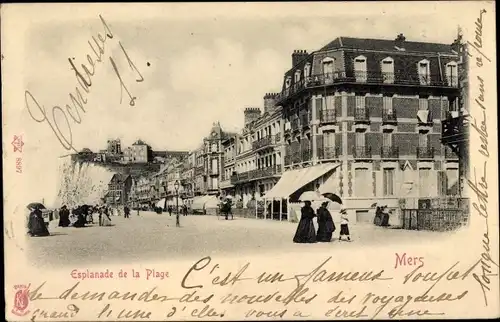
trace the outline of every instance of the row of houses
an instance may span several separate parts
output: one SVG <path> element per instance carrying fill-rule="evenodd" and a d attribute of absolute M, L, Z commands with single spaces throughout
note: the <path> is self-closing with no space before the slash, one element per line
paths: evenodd
<path fill-rule="evenodd" d="M 303 191 L 333 192 L 341 197 L 349 214 L 360 221 L 374 203 L 382 203 L 392 207 L 400 207 L 402 200 L 406 202 L 460 195 L 462 191 L 460 169 L 464 163 L 458 144 L 443 145 L 444 125 L 448 120 L 463 116 L 464 107 L 460 96 L 466 83 L 462 76 L 464 68 L 464 50 L 459 38 L 451 44 L 428 43 L 407 41 L 402 34 L 393 40 L 340 37 L 311 53 L 301 50 L 294 51 L 291 56 L 291 68 L 284 74 L 281 92 L 264 94 L 263 106 L 244 109 L 244 128 L 238 133 L 224 131 L 219 123 L 214 123 L 211 130 L 196 150 L 192 151 L 180 162 L 166 165 L 154 176 L 139 179 L 134 185 L 133 202 L 137 204 L 152 204 L 165 198 L 165 203 L 194 205 L 203 196 L 232 196 L 236 201 L 237 208 L 251 208 L 260 203 L 264 213 L 274 218 L 289 218 L 290 209 Z"/>

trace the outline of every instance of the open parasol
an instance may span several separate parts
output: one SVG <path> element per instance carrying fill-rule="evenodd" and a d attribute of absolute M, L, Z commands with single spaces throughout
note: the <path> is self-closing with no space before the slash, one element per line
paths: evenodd
<path fill-rule="evenodd" d="M 322 195 L 315 191 L 304 191 L 299 198 L 299 201 L 319 201 L 324 199 Z"/>
<path fill-rule="evenodd" d="M 35 209 L 37 207 L 41 210 L 45 209 L 45 206 L 43 204 L 35 202 L 36 203 L 31 203 L 27 205 L 27 208 L 31 211 Z"/>
<path fill-rule="evenodd" d="M 338 204 L 343 204 L 342 199 L 337 195 L 333 193 L 324 193 L 323 196 L 328 199 L 332 201 L 333 202 L 340 203 Z"/>

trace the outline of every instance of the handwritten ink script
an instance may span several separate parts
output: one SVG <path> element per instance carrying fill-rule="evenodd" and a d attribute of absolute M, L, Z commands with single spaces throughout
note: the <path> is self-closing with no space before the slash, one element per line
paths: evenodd
<path fill-rule="evenodd" d="M 389 318 L 445 316 L 447 312 L 442 304 L 459 302 L 469 295 L 469 290 L 462 287 L 460 282 L 474 278 L 474 272 L 482 263 L 478 261 L 469 265 L 457 262 L 439 271 L 430 271 L 421 266 L 407 268 L 403 275 L 395 276 L 389 271 L 382 270 L 354 271 L 335 271 L 331 256 L 312 269 L 301 273 L 293 274 L 276 271 L 267 271 L 247 263 L 236 269 L 231 270 L 216 262 L 210 257 L 205 257 L 194 263 L 181 278 L 173 282 L 181 285 L 162 284 L 152 285 L 141 290 L 116 290 L 92 291 L 86 284 L 88 280 L 78 280 L 68 288 L 55 293 L 47 281 L 32 288 L 29 293 L 30 303 L 35 303 L 37 308 L 32 315 L 32 321 L 42 320 L 46 317 L 39 312 L 45 312 L 49 316 L 61 317 L 74 316 L 84 309 L 86 303 L 99 308 L 95 319 L 141 319 L 164 320 L 184 318 L 199 319 L 228 317 L 232 306 L 245 306 L 245 318 L 271 318 L 308 317 L 318 312 L 308 312 L 309 305 L 318 304 L 324 311 L 320 314 L 326 318 Z M 408 293 L 395 294 L 386 287 L 388 282 L 408 286 Z M 69 305 L 65 311 L 49 312 L 51 301 L 66 301 Z M 380 291 L 366 291 L 366 285 L 375 283 L 380 285 Z M 73 270 L 71 275 L 90 274 L 90 272 Z M 147 304 L 164 303 L 152 310 Z M 361 285 L 358 291 L 354 291 L 349 285 Z M 112 272 L 108 270 L 99 273 L 110 276 Z M 432 304 L 440 303 L 439 311 Z M 160 283 L 172 282 L 169 278 Z M 126 303 L 126 308 L 122 308 L 120 303 Z M 403 268 L 391 272 L 400 272 Z M 123 276 L 123 270 L 117 273 Z M 47 300 L 47 308 L 43 307 Z M 267 309 L 272 304 L 272 310 Z M 316 291 L 320 286 L 321 292 Z"/>
<path fill-rule="evenodd" d="M 471 176 L 467 181 L 469 186 L 472 190 L 475 199 L 472 203 L 472 216 L 480 216 L 484 222 L 484 232 L 481 237 L 482 241 L 483 249 L 482 253 L 478 256 L 480 265 L 480 273 L 473 273 L 473 277 L 481 288 L 485 305 L 488 306 L 488 294 L 491 290 L 491 276 L 498 276 L 498 265 L 491 256 L 489 224 L 488 219 L 489 215 L 488 210 L 489 201 L 488 184 L 488 164 L 490 156 L 489 140 L 489 136 L 487 124 L 488 117 L 488 108 L 486 98 L 486 94 L 489 89 L 485 81 L 484 73 L 491 72 L 488 67 L 491 60 L 484 51 L 483 44 L 483 24 L 486 17 L 487 11 L 482 8 L 475 22 L 475 38 L 473 42 L 468 41 L 468 44 L 473 50 L 468 51 L 468 55 L 471 59 L 476 68 L 477 72 L 476 78 L 478 86 L 477 91 L 477 95 L 474 99 L 470 113 L 471 117 L 471 125 L 473 133 L 479 137 L 480 143 L 477 149 L 478 154 L 473 151 L 469 154 L 477 155 L 482 160 L 473 164 Z M 492 107 L 496 110 L 496 105 Z M 493 273 L 496 269 L 497 273 Z M 495 88 L 490 89 L 495 91 Z"/>
<path fill-rule="evenodd" d="M 75 58 L 68 58 L 68 62 L 70 69 L 74 74 L 77 84 L 74 91 L 69 93 L 69 102 L 63 107 L 55 105 L 47 111 L 44 105 L 37 100 L 34 94 L 29 90 L 25 90 L 25 105 L 32 119 L 38 123 L 46 123 L 54 134 L 62 146 L 67 150 L 78 152 L 74 145 L 71 123 L 81 124 L 82 120 L 81 112 L 86 113 L 86 108 L 89 103 L 88 97 L 94 84 L 93 78 L 98 71 L 98 67 L 108 61 L 116 77 L 117 84 L 120 88 L 120 103 L 122 103 L 124 91 L 128 97 L 130 107 L 135 105 L 136 97 L 130 92 L 129 87 L 125 83 L 115 60 L 110 54 L 106 60 L 106 55 L 109 51 L 110 41 L 115 40 L 115 35 L 103 17 L 99 15 L 100 21 L 102 24 L 103 32 L 91 37 L 88 42 L 89 48 L 89 53 L 85 56 L 86 62 L 78 65 Z M 124 56 L 131 70 L 136 76 L 136 82 L 143 82 L 144 78 L 131 58 L 122 43 L 118 40 L 120 51 Z"/>

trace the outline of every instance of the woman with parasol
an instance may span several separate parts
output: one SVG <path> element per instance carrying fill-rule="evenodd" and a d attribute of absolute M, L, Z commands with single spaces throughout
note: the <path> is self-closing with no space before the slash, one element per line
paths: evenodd
<path fill-rule="evenodd" d="M 28 205 L 28 209 L 30 210 L 30 213 L 28 221 L 28 234 L 33 237 L 36 236 L 49 236 L 50 234 L 46 225 L 45 224 L 42 213 L 41 208 L 38 204 L 35 204 L 31 209 Z"/>
<path fill-rule="evenodd" d="M 331 242 L 332 236 L 336 228 L 334 224 L 332 216 L 327 208 L 329 201 L 323 201 L 320 207 L 317 211 L 317 219 L 318 225 L 317 236 L 316 238 L 318 242 Z"/>
<path fill-rule="evenodd" d="M 313 191 L 306 191 L 300 196 L 299 200 L 304 201 L 305 205 L 301 209 L 301 218 L 298 225 L 293 241 L 295 243 L 316 243 L 316 234 L 313 222 L 313 218 L 317 216 L 311 206 L 311 201 L 318 200 L 322 199 L 321 195 Z"/>

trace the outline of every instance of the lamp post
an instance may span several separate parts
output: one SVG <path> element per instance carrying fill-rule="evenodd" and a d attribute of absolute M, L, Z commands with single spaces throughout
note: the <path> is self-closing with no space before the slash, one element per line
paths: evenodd
<path fill-rule="evenodd" d="M 178 193 L 179 189 L 179 185 L 180 185 L 178 180 L 176 180 L 174 184 L 174 188 L 176 193 L 175 196 L 176 194 L 176 210 L 178 214 L 178 199 L 179 195 Z"/>
<path fill-rule="evenodd" d="M 176 227 L 180 227 L 180 220 L 178 208 L 178 198 L 179 182 L 177 179 L 174 184 L 174 188 L 176 193 Z"/>

